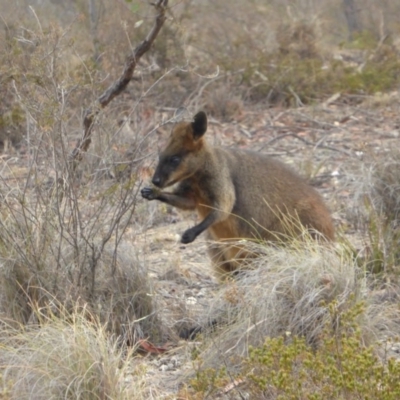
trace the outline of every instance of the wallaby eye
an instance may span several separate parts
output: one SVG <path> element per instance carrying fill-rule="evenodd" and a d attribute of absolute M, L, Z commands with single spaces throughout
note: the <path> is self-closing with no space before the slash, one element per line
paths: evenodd
<path fill-rule="evenodd" d="M 175 166 L 179 165 L 180 161 L 181 161 L 181 157 L 179 156 L 172 156 L 169 161 L 172 166 Z"/>

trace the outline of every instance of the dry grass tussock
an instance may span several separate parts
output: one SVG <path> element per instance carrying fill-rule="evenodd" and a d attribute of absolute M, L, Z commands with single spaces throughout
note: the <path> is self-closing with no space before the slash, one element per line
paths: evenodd
<path fill-rule="evenodd" d="M 400 258 L 398 247 L 400 236 L 399 226 L 400 204 L 400 156 L 398 150 L 392 150 L 380 155 L 374 155 L 370 160 L 359 165 L 349 174 L 350 179 L 348 185 L 354 196 L 353 207 L 347 209 L 347 220 L 353 224 L 355 229 L 361 231 L 364 246 L 362 253 L 367 262 L 367 268 L 373 272 L 382 272 L 386 275 L 390 274 L 392 280 L 398 281 L 398 262 Z"/>
<path fill-rule="evenodd" d="M 206 346 L 200 353 L 199 359 L 207 366 L 218 367 L 229 365 L 233 356 L 247 357 L 249 346 L 257 347 L 262 345 L 266 337 L 304 337 L 308 345 L 318 347 L 319 338 L 326 327 L 331 325 L 339 334 L 341 314 L 362 302 L 366 309 L 356 318 L 361 327 L 363 342 L 368 345 L 378 339 L 395 336 L 400 333 L 400 314 L 396 302 L 385 302 L 382 296 L 374 296 L 370 288 L 371 284 L 363 269 L 359 268 L 350 251 L 340 248 L 331 248 L 319 245 L 310 239 L 301 242 L 297 240 L 283 247 L 251 243 L 250 248 L 261 256 L 252 262 L 250 270 L 242 271 L 239 277 L 222 288 L 209 312 L 209 321 L 218 320 L 217 326 L 205 333 Z"/>
<path fill-rule="evenodd" d="M 373 164 L 370 179 L 370 191 L 369 196 L 374 208 L 388 220 L 393 222 L 398 221 L 400 214 L 400 155 L 397 151 L 392 153 L 387 157 L 385 157 L 385 161 L 380 160 Z M 363 181 L 368 184 L 368 180 Z"/>
<path fill-rule="evenodd" d="M 396 220 L 400 214 L 400 153 L 396 150 L 389 150 L 383 155 L 370 155 L 367 162 L 361 163 L 351 171 L 348 171 L 349 181 L 349 185 L 355 196 L 355 207 L 351 210 L 353 214 L 358 211 L 357 217 L 366 219 L 369 215 L 368 207 L 372 206 L 374 210 L 389 220 Z"/>
<path fill-rule="evenodd" d="M 145 398 L 141 390 L 143 383 L 143 373 L 135 369 L 131 352 L 124 350 L 107 334 L 107 330 L 94 315 L 90 314 L 87 309 L 76 310 L 72 313 L 66 312 L 59 316 L 51 315 L 51 310 L 36 308 L 35 312 L 40 324 L 40 329 L 22 326 L 15 328 L 5 325 L 1 327 L 0 366 L 1 372 L 0 397 L 6 399 L 41 399 L 45 400 L 66 398 L 77 399 L 106 399 L 124 400 Z M 125 379 L 128 375 L 128 366 L 131 374 L 135 376 L 135 385 L 126 385 Z"/>

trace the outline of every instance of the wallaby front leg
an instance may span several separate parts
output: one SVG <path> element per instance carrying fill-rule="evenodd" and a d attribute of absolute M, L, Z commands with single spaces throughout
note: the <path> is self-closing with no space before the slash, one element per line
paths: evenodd
<path fill-rule="evenodd" d="M 232 186 L 231 190 L 226 189 L 225 196 L 218 203 L 209 199 L 212 206 L 209 206 L 211 210 L 209 214 L 204 218 L 204 220 L 197 225 L 185 231 L 182 236 L 181 242 L 185 244 L 193 242 L 197 236 L 214 224 L 226 220 L 231 214 L 234 205 L 235 199 L 234 189 Z"/>
<path fill-rule="evenodd" d="M 197 225 L 189 229 L 184 232 L 181 239 L 181 243 L 186 244 L 193 242 L 196 238 L 199 235 L 212 225 L 214 223 L 221 219 L 222 214 L 220 211 L 216 210 L 212 210 L 207 216 L 204 220 Z"/>
<path fill-rule="evenodd" d="M 184 193 L 176 193 L 162 192 L 150 187 L 146 187 L 141 190 L 142 197 L 148 200 L 158 200 L 168 204 L 175 207 L 185 210 L 194 210 L 196 205 L 196 204 L 193 198 Z"/>

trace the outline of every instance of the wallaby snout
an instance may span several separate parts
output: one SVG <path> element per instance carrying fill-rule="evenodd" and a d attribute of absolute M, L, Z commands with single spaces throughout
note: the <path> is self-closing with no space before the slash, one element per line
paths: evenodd
<path fill-rule="evenodd" d="M 154 185 L 158 187 L 161 187 L 161 180 L 160 176 L 158 176 L 154 175 L 152 179 L 153 186 Z"/>

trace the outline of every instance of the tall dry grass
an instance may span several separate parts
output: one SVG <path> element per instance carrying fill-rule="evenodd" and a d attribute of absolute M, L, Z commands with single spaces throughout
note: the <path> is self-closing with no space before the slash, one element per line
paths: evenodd
<path fill-rule="evenodd" d="M 249 250 L 257 252 L 258 256 L 239 276 L 222 287 L 212 304 L 208 318 L 203 323 L 204 345 L 198 350 L 198 368 L 234 368 L 236 357 L 248 357 L 249 346 L 260 347 L 268 337 L 303 337 L 308 345 L 318 348 L 320 339 L 328 326 L 341 336 L 341 316 L 359 304 L 365 305 L 363 311 L 357 318 L 363 342 L 366 346 L 390 338 L 396 338 L 400 331 L 400 316 L 394 294 L 399 292 L 395 286 L 385 291 L 376 291 L 375 277 L 370 277 L 353 256 L 351 251 L 342 246 L 331 248 L 316 243 L 311 238 L 301 241 L 297 240 L 283 246 L 249 243 Z"/>
<path fill-rule="evenodd" d="M 399 232 L 399 220 L 400 164 L 399 153 L 395 148 L 375 154 L 368 154 L 369 157 L 348 170 L 348 179 L 347 186 L 353 195 L 353 206 L 346 209 L 347 219 L 351 224 L 352 228 L 359 232 L 362 246 L 358 250 L 362 255 L 367 271 L 378 274 L 385 279 L 397 282 L 399 274 L 398 262 L 400 258 L 398 247 L 400 237 Z"/>
<path fill-rule="evenodd" d="M 118 345 L 117 341 L 109 336 L 107 328 L 85 308 L 80 309 L 76 308 L 72 313 L 66 310 L 60 315 L 54 315 L 50 309 L 36 307 L 35 312 L 40 328 L 31 325 L 14 327 L 3 323 L 0 332 L 2 343 L 0 347 L 1 393 L 2 398 L 13 399 L 58 399 L 62 398 L 81 399 L 145 399 L 142 389 L 144 376 L 132 361 L 132 351 Z M 131 374 L 134 378 L 133 383 L 128 385 L 126 380 Z"/>

